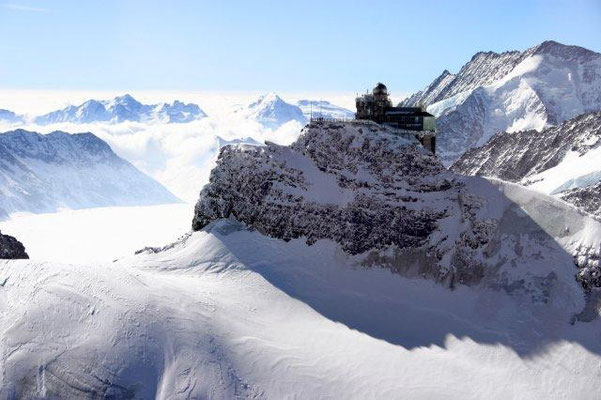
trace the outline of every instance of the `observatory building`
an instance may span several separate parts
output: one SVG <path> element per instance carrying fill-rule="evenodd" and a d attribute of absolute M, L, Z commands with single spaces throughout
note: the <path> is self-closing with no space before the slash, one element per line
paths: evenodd
<path fill-rule="evenodd" d="M 435 129 L 436 131 L 435 117 L 422 109 L 421 107 L 394 107 L 390 100 L 387 88 L 383 83 L 378 83 L 373 89 L 371 94 L 369 93 L 363 95 L 356 98 L 356 108 L 357 110 L 355 118 L 358 120 L 370 120 L 388 126 L 405 133 L 414 133 L 416 138 L 422 143 L 422 145 L 433 153 L 435 153 Z"/>

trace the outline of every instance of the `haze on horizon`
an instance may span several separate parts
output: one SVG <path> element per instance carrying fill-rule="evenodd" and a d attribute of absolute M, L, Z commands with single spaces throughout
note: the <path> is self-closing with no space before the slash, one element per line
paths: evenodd
<path fill-rule="evenodd" d="M 421 89 L 445 69 L 455 72 L 478 51 L 522 50 L 549 39 L 601 51 L 601 3 L 593 0 L 565 1 L 512 1 L 482 4 L 474 1 L 442 2 L 395 2 L 377 1 L 368 3 L 307 1 L 295 3 L 276 3 L 262 0 L 253 2 L 231 1 L 226 4 L 206 1 L 146 2 L 138 0 L 93 2 L 9 0 L 0 4 L 0 32 L 6 40 L 0 45 L 0 89 L 123 91 L 159 90 L 194 91 L 356 92 L 369 88 L 378 80 L 385 81 L 393 93 L 408 93 Z"/>

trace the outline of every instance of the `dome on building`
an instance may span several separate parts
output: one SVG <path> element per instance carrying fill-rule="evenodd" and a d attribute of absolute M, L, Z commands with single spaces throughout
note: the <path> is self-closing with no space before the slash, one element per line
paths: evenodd
<path fill-rule="evenodd" d="M 387 94 L 387 87 L 382 83 L 380 82 L 374 87 L 373 92 L 374 95 L 379 94 Z"/>

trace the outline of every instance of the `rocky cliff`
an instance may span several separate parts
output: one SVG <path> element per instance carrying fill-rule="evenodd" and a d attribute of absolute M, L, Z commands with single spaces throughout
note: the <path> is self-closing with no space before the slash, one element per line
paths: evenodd
<path fill-rule="evenodd" d="M 28 259 L 29 257 L 26 252 L 23 244 L 13 237 L 8 235 L 5 235 L 0 232 L 0 259 Z"/>
<path fill-rule="evenodd" d="M 481 284 L 524 293 L 540 301 L 560 274 L 573 282 L 577 270 L 572 256 L 582 256 L 578 263 L 581 268 L 598 265 L 598 242 L 567 250 L 556 246 L 555 237 L 566 236 L 559 228 L 553 226 L 552 235 L 540 227 L 550 224 L 543 209 L 564 213 L 564 206 L 519 188 L 505 188 L 503 184 L 472 177 L 462 177 L 444 169 L 439 160 L 412 140 L 395 136 L 376 123 L 312 123 L 306 127 L 298 140 L 290 146 L 268 144 L 262 147 L 241 145 L 224 147 L 208 184 L 202 191 L 195 209 L 193 229 L 198 231 L 218 219 L 233 218 L 266 235 L 286 240 L 304 238 L 309 245 L 325 238 L 338 243 L 345 252 L 363 257 L 363 266 L 382 266 L 404 275 L 430 277 L 451 287 L 458 283 Z M 529 268 L 533 262 L 530 251 L 542 254 L 537 264 L 545 259 L 555 266 L 536 270 Z M 525 199 L 538 220 L 520 219 L 522 207 L 516 203 Z M 506 268 L 521 268 L 516 276 Z M 530 235 L 527 243 L 523 241 L 523 234 Z M 583 218 L 576 215 L 572 218 L 579 222 Z"/>

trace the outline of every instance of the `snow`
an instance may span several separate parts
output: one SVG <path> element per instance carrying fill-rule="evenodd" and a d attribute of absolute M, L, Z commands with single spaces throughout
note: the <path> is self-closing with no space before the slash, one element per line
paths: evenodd
<path fill-rule="evenodd" d="M 410 188 L 424 211 L 447 210 L 430 242 L 451 254 L 471 224 L 499 220 L 498 229 L 487 248 L 486 273 L 480 283 L 455 285 L 453 290 L 429 277 L 410 273 L 415 261 L 410 254 L 399 255 L 396 273 L 371 260 L 395 253 L 391 248 L 351 256 L 332 240 L 322 239 L 308 247 L 305 237 L 286 241 L 262 235 L 233 219 L 219 219 L 200 231 L 189 233 L 193 207 L 184 204 L 133 208 L 103 208 L 38 215 L 19 214 L 0 224 L 1 231 L 18 237 L 26 246 L 33 260 L 0 262 L 0 398 L 77 398 L 93 393 L 103 397 L 144 398 L 427 398 L 590 398 L 601 392 L 598 370 L 601 352 L 599 317 L 587 323 L 574 317 L 584 309 L 586 298 L 575 278 L 574 256 L 584 260 L 601 247 L 601 224 L 561 201 L 518 185 L 472 177 L 456 177 L 451 187 L 429 191 L 425 183 L 435 184 L 435 177 L 453 179 L 428 152 L 367 122 L 336 126 L 322 125 L 291 147 L 228 138 L 231 152 L 268 155 L 271 164 L 290 174 L 297 169 L 308 185 L 295 191 L 309 201 L 339 207 L 345 205 L 345 193 L 331 175 L 346 174 L 349 167 L 360 167 L 347 183 L 368 183 L 363 193 L 375 198 L 393 190 L 403 194 Z M 372 159 L 360 149 L 365 145 L 391 158 Z M 419 176 L 409 167 L 424 168 L 428 164 L 431 176 Z M 152 249 L 133 255 L 141 247 L 168 245 L 162 250 Z M 325 172 L 314 166 L 330 155 Z M 404 153 L 411 156 L 412 165 L 400 165 Z M 387 168 L 403 170 L 391 180 Z M 320 154 L 320 140 L 331 149 Z M 338 142 L 328 140 L 326 134 L 341 138 Z M 224 144 L 211 136 L 213 146 Z M 179 242 L 168 244 L 187 233 Z"/>
<path fill-rule="evenodd" d="M 467 149 L 485 144 L 495 133 L 505 131 L 510 132 L 533 129 L 539 131 L 551 125 L 555 125 L 583 113 L 601 109 L 601 55 L 576 46 L 567 46 L 554 42 L 545 42 L 523 52 L 491 53 L 477 53 L 450 82 L 437 82 L 445 76 L 438 77 L 427 89 L 409 98 L 413 102 L 427 99 L 436 100 L 428 105 L 428 111 L 436 116 L 439 136 L 437 142 L 438 152 L 447 166 L 461 156 Z M 437 83 L 444 84 L 444 88 L 439 88 Z"/>
<path fill-rule="evenodd" d="M 12 213 L 9 219 L 0 222 L 0 230 L 4 233 L 17 237 L 24 244 L 31 259 L 37 261 L 48 261 L 65 263 L 84 264 L 107 262 L 129 255 L 147 246 L 161 246 L 174 241 L 189 231 L 193 208 L 191 204 L 180 203 L 152 206 L 120 207 L 104 207 L 76 210 L 65 209 L 54 213 L 39 214 L 25 213 Z"/>
<path fill-rule="evenodd" d="M 355 268 L 356 259 L 341 252 L 333 243 L 323 240 L 308 248 L 302 239 L 285 242 L 248 231 L 235 222 L 221 221 L 207 231 L 196 232 L 184 242 L 158 254 L 142 254 L 92 268 L 63 263 L 0 261 L 0 297 L 3 361 L 1 395 L 6 396 L 28 393 L 28 397 L 55 395 L 63 398 L 82 394 L 83 387 L 120 397 L 130 394 L 137 398 L 410 398 L 587 398 L 601 390 L 596 371 L 601 350 L 595 333 L 599 331 L 599 321 L 569 325 L 570 311 L 562 301 L 536 307 L 526 307 L 506 293 L 462 286 L 451 292 L 428 280 L 404 278 L 387 270 Z"/>
<path fill-rule="evenodd" d="M 92 123 L 97 122 L 114 123 L 126 121 L 133 121 L 150 123 L 160 121 L 166 123 L 185 123 L 206 117 L 205 113 L 195 104 L 185 104 L 177 99 L 171 104 L 166 103 L 151 105 L 146 105 L 139 102 L 130 95 L 118 96 L 111 100 L 89 100 L 78 106 L 70 105 L 61 110 L 57 110 L 35 118 L 36 123 L 42 125 L 65 122 L 78 123 Z"/>
<path fill-rule="evenodd" d="M 73 134 L 57 131 L 45 135 L 23 130 L 17 130 L 0 134 L 0 213 L 4 214 L 23 211 L 34 212 L 51 212 L 64 207 L 76 209 L 103 206 L 147 205 L 172 203 L 180 201 L 160 184 L 138 170 L 128 162 L 116 155 L 104 141 L 89 133 Z"/>
<path fill-rule="evenodd" d="M 557 166 L 546 170 L 538 174 L 528 177 L 528 182 L 533 182 L 529 187 L 539 190 L 545 193 L 554 194 L 570 189 L 585 187 L 598 182 L 601 180 L 601 147 L 598 147 L 582 155 L 576 152 L 571 152 L 567 154 Z"/>
<path fill-rule="evenodd" d="M 314 118 L 339 119 L 354 119 L 355 112 L 335 105 L 323 100 L 301 100 L 296 103 L 301 109 L 307 119 Z"/>

